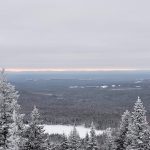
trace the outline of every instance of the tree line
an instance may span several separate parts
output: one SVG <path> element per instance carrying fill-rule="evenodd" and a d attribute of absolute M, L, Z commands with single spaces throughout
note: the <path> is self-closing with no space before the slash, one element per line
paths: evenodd
<path fill-rule="evenodd" d="M 75 125 L 74 125 L 73 129 L 68 137 L 66 135 L 62 135 L 62 139 L 59 144 L 51 141 L 50 135 L 44 133 L 44 127 L 41 121 L 39 111 L 35 105 L 32 112 L 31 111 L 30 120 L 28 124 L 24 124 L 24 114 L 21 113 L 21 108 L 17 101 L 18 101 L 19 95 L 14 86 L 9 83 L 6 78 L 4 71 L 2 71 L 0 75 L 0 150 L 150 150 L 150 128 L 146 119 L 146 111 L 140 98 L 138 98 L 134 106 L 133 113 L 126 110 L 122 116 L 119 127 L 115 129 L 108 128 L 103 134 L 104 135 L 97 136 L 95 132 L 95 127 L 93 122 L 91 125 L 91 129 L 89 134 L 88 132 L 85 138 L 81 139 Z"/>

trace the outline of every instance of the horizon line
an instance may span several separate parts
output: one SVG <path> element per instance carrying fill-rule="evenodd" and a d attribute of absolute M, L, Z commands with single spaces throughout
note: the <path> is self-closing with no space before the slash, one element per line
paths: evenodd
<path fill-rule="evenodd" d="M 89 72 L 104 71 L 150 71 L 150 69 L 146 68 L 145 69 L 137 68 L 5 68 L 5 71 L 8 72 Z"/>

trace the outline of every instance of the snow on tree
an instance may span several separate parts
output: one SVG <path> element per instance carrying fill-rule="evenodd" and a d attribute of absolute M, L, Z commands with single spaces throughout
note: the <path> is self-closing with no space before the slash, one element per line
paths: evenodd
<path fill-rule="evenodd" d="M 11 143 L 10 139 L 11 133 L 9 132 L 11 125 L 13 122 L 13 115 L 14 107 L 17 107 L 17 101 L 19 96 L 17 91 L 16 91 L 14 86 L 13 86 L 8 82 L 4 73 L 4 70 L 2 70 L 0 76 L 0 149 L 8 150 L 9 148 L 9 144 Z"/>
<path fill-rule="evenodd" d="M 63 140 L 60 146 L 61 148 L 61 150 L 68 150 L 69 149 L 69 145 L 67 137 L 64 135 L 63 136 Z"/>
<path fill-rule="evenodd" d="M 73 128 L 73 129 L 70 134 L 69 137 L 69 150 L 78 150 L 80 146 L 80 137 L 76 129 L 75 124 Z"/>
<path fill-rule="evenodd" d="M 114 148 L 114 138 L 112 134 L 112 130 L 113 129 L 109 128 L 107 130 L 106 128 L 105 135 L 106 137 L 105 150 L 113 150 Z"/>
<path fill-rule="evenodd" d="M 25 138 L 22 136 L 24 136 L 25 126 L 23 122 L 24 114 L 22 114 L 20 113 L 20 109 L 21 109 L 16 100 L 14 100 L 12 104 L 13 109 L 14 107 L 13 114 L 12 118 L 13 122 L 10 127 L 10 131 L 11 135 L 9 139 L 10 139 L 11 143 L 8 145 L 10 145 L 10 149 L 13 150 L 18 150 L 23 149 L 25 142 Z"/>
<path fill-rule="evenodd" d="M 9 139 L 11 141 L 9 145 L 10 148 L 8 149 L 15 150 L 20 150 L 21 147 L 23 147 L 23 141 L 24 141 L 22 136 L 23 132 L 23 128 L 21 127 L 24 126 L 20 124 L 22 124 L 22 119 L 24 118 L 20 118 L 15 110 L 13 112 L 13 121 L 15 121 L 11 124 L 10 129 L 10 131 L 11 135 Z"/>
<path fill-rule="evenodd" d="M 122 116 L 122 118 L 120 124 L 119 130 L 117 134 L 115 139 L 115 143 L 116 147 L 115 150 L 126 150 L 127 144 L 126 146 L 127 139 L 127 135 L 129 128 L 129 126 L 131 122 L 131 115 L 129 111 L 127 109 Z"/>
<path fill-rule="evenodd" d="M 92 121 L 91 127 L 89 141 L 87 146 L 87 150 L 97 150 L 98 148 L 97 144 L 97 140 L 95 130 L 94 124 Z"/>
<path fill-rule="evenodd" d="M 138 98 L 134 106 L 134 110 L 132 114 L 132 122 L 130 126 L 129 127 L 128 137 L 129 141 L 128 145 L 127 150 L 150 150 L 150 132 L 147 120 L 146 119 L 146 111 L 140 98 L 138 96 Z"/>
<path fill-rule="evenodd" d="M 87 142 L 88 144 L 89 138 L 89 134 L 87 133 L 84 140 L 86 144 Z"/>
<path fill-rule="evenodd" d="M 29 127 L 27 127 L 25 135 L 27 142 L 26 140 L 25 146 L 25 150 L 45 150 L 46 148 L 46 136 L 45 136 L 43 127 L 42 124 L 41 126 L 40 115 L 37 108 L 36 107 L 35 105 L 34 108 L 31 114 L 31 121 L 29 125 Z"/>
<path fill-rule="evenodd" d="M 84 143 L 83 143 L 85 148 L 87 148 L 90 138 L 88 133 L 87 133 L 84 139 Z"/>

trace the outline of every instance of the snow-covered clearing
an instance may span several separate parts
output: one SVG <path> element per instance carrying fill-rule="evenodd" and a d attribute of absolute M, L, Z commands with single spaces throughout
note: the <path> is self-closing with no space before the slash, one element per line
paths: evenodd
<path fill-rule="evenodd" d="M 69 125 L 44 125 L 44 127 L 45 133 L 52 134 L 64 134 L 68 136 L 72 130 L 73 128 L 73 126 Z M 86 128 L 83 126 L 76 126 L 76 128 L 81 138 L 84 138 L 86 134 L 90 132 L 90 128 Z M 104 131 L 102 130 L 96 130 L 96 135 L 100 135 L 103 134 Z"/>

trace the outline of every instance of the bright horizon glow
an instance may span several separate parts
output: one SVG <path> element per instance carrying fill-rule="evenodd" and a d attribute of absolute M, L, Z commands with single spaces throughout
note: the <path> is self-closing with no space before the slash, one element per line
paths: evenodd
<path fill-rule="evenodd" d="M 83 72 L 81 71 L 85 72 L 83 71 L 87 72 L 85 71 L 89 72 L 92 71 L 90 72 L 94 71 L 92 72 L 97 71 L 141 71 L 139 70 L 143 71 L 147 71 L 149 70 L 150 72 L 150 69 L 146 69 L 134 68 L 6 68 L 5 71 L 10 72 L 67 72 L 72 71 L 79 72 L 77 71 L 81 72 L 79 71 Z"/>

